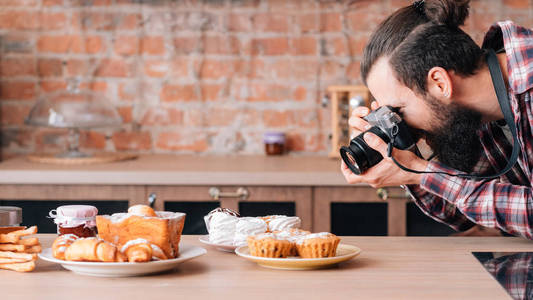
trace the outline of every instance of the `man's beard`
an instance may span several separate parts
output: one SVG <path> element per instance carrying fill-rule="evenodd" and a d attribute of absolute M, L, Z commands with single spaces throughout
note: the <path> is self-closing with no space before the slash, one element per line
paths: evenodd
<path fill-rule="evenodd" d="M 481 114 L 477 112 L 455 104 L 445 105 L 439 102 L 436 98 L 425 99 L 434 112 L 434 117 L 438 120 L 430 131 L 424 131 L 426 142 L 433 151 L 436 158 L 442 163 L 457 170 L 469 173 L 478 162 L 482 153 L 482 146 L 477 132 L 481 127 Z"/>

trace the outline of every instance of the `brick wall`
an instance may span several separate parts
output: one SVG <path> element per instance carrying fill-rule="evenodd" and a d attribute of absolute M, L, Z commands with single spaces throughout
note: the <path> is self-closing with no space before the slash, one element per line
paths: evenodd
<path fill-rule="evenodd" d="M 289 147 L 295 153 L 328 153 L 329 110 L 320 106 L 325 87 L 334 84 L 360 84 L 359 67 L 362 50 L 371 32 L 385 16 L 410 1 L 386 0 L 379 1 L 245 0 L 150 0 L 0 0 L 0 76 L 1 140 L 4 157 L 36 151 L 56 151 L 62 149 L 65 138 L 61 130 L 40 129 L 24 126 L 23 120 L 37 98 L 70 87 L 95 90 L 104 93 L 123 117 L 124 123 L 120 128 L 82 132 L 82 148 L 88 151 L 128 151 L 146 153 L 231 153 L 254 154 L 263 152 L 262 135 L 265 131 L 285 131 L 289 138 Z M 510 19 L 533 28 L 533 0 L 473 0 L 470 20 L 464 28 L 479 42 L 483 33 L 494 20 Z"/>

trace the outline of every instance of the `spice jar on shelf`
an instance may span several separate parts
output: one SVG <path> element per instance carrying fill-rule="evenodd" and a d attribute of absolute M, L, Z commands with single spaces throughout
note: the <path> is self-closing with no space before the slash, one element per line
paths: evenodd
<path fill-rule="evenodd" d="M 284 154 L 285 150 L 285 134 L 281 132 L 268 132 L 264 134 L 263 139 L 265 146 L 265 153 L 268 155 L 280 155 Z"/>
<path fill-rule="evenodd" d="M 58 235 L 73 234 L 79 237 L 92 237 L 96 236 L 96 215 L 99 213 L 96 207 L 88 205 L 68 205 L 64 206 L 61 206 L 54 210 L 50 211 L 49 217 L 54 219 L 54 223 L 57 224 L 57 231 Z"/>

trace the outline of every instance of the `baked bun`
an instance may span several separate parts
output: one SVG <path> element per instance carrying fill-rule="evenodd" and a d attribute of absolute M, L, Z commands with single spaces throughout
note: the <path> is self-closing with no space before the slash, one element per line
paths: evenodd
<path fill-rule="evenodd" d="M 134 215 L 149 217 L 155 217 L 157 216 L 154 210 L 150 207 L 146 205 L 135 205 L 133 206 L 132 206 L 128 209 L 128 213 Z"/>

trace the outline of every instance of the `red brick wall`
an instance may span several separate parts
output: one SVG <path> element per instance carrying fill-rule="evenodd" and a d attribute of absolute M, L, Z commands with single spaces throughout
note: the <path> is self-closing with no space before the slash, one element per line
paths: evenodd
<path fill-rule="evenodd" d="M 297 153 L 327 153 L 329 129 L 329 109 L 320 106 L 320 101 L 328 84 L 360 84 L 359 67 L 362 50 L 371 32 L 387 14 L 411 1 L 387 0 L 378 1 L 246 0 L 173 0 L 0 0 L 0 94 L 2 149 L 5 156 L 36 151 L 54 151 L 63 148 L 64 138 L 61 130 L 37 129 L 25 126 L 23 120 L 38 97 L 72 86 L 103 92 L 118 110 L 125 121 L 121 128 L 83 132 L 82 147 L 88 151 L 121 151 L 189 153 L 263 153 L 262 136 L 264 131 L 279 130 L 288 133 L 290 150 Z M 465 28 L 478 42 L 494 20 L 510 19 L 533 28 L 533 0 L 473 0 L 470 20 Z"/>

